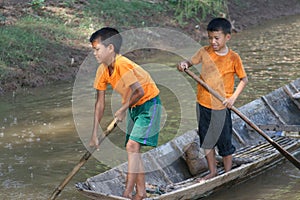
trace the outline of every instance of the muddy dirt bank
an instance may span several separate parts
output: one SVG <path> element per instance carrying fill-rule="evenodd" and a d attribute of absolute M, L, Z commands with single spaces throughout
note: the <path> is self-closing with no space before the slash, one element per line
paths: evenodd
<path fill-rule="evenodd" d="M 90 49 L 81 47 L 88 41 L 75 41 L 80 45 L 77 47 L 64 46 L 64 55 L 54 58 L 48 51 L 43 54 L 46 66 L 52 72 L 50 76 L 44 76 L 36 73 L 33 68 L 28 67 L 28 71 L 23 71 L 17 70 L 12 74 L 5 81 L 0 84 L 0 93 L 15 90 L 22 87 L 35 87 L 61 80 L 72 80 L 75 76 L 81 64 L 90 50 Z M 300 14 L 300 0 L 251 0 L 247 1 L 233 0 L 228 0 L 228 16 L 237 32 L 242 31 L 252 26 L 258 25 L 267 20 L 279 18 L 285 16 Z M 0 0 L 0 7 L 1 15 L 6 18 L 5 22 L 1 21 L 0 26 L 11 26 L 21 17 L 32 11 L 24 8 L 30 8 L 29 4 L 32 0 L 25 0 L 21 1 L 15 0 Z M 205 27 L 207 22 L 201 22 L 202 28 L 197 30 L 193 21 L 183 28 L 182 31 L 188 34 L 196 40 L 206 35 Z M 89 2 L 86 0 L 78 0 L 72 5 L 73 12 L 79 12 Z M 57 0 L 45 1 L 45 7 L 49 6 L 64 7 L 63 1 Z M 157 27 L 171 26 L 171 22 L 169 23 L 160 19 L 158 15 L 153 18 L 157 19 L 155 23 Z M 60 65 L 69 66 L 63 70 L 60 70 Z M 172 18 L 164 16 L 164 20 L 171 20 Z M 70 59 L 74 61 L 70 66 Z M 180 29 L 178 26 L 171 28 Z M 49 49 L 49 51 L 55 51 L 55 49 Z M 8 51 L 12 51 L 15 49 L 8 49 Z"/>

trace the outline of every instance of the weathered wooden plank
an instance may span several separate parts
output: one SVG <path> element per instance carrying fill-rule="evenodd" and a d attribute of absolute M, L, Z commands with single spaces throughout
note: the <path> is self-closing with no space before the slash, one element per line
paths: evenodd
<path fill-rule="evenodd" d="M 244 140 L 234 128 L 232 128 L 233 134 L 233 135 L 238 141 L 244 145 L 247 143 L 244 141 Z"/>
<path fill-rule="evenodd" d="M 300 125 L 295 125 L 279 124 L 268 124 L 266 125 L 258 125 L 258 127 L 264 130 L 271 131 L 278 131 L 295 132 L 300 132 Z"/>
<path fill-rule="evenodd" d="M 299 100 L 300 98 L 300 92 L 294 94 L 291 96 L 295 99 Z"/>
<path fill-rule="evenodd" d="M 283 119 L 277 112 L 269 102 L 265 96 L 262 96 L 261 98 L 264 102 L 269 108 L 272 112 L 279 120 L 282 124 L 286 124 L 286 123 Z"/>
<path fill-rule="evenodd" d="M 294 96 L 294 95 L 291 90 L 290 90 L 288 86 L 284 86 L 283 89 L 288 95 L 290 97 L 292 102 L 300 109 L 300 103 L 297 99 L 296 101 L 296 98 L 294 98 L 298 96 Z"/>

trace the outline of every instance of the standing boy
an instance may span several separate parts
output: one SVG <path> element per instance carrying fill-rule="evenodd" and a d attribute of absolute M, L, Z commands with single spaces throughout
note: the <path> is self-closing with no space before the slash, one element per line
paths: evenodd
<path fill-rule="evenodd" d="M 90 41 L 94 50 L 94 54 L 98 62 L 101 63 L 97 71 L 94 86 L 97 91 L 97 96 L 95 106 L 94 123 L 90 146 L 100 147 L 97 135 L 99 124 L 103 116 L 104 111 L 105 93 L 108 84 L 110 84 L 114 90 L 121 94 L 122 100 L 122 106 L 115 112 L 115 118 L 120 121 L 124 120 L 127 111 L 126 139 L 125 143 L 128 156 L 128 170 L 125 190 L 123 194 L 124 197 L 132 199 L 132 193 L 135 186 L 136 192 L 134 199 L 138 200 L 146 197 L 145 182 L 144 168 L 140 153 L 141 146 L 156 146 L 158 141 L 158 137 L 160 126 L 161 105 L 159 95 L 159 90 L 154 82 L 148 73 L 138 65 L 125 57 L 119 54 L 122 42 L 122 37 L 116 29 L 105 27 L 92 34 Z"/>
<path fill-rule="evenodd" d="M 248 81 L 242 62 L 238 54 L 230 49 L 226 44 L 231 38 L 231 25 L 229 21 L 223 18 L 214 18 L 207 26 L 209 45 L 200 48 L 190 60 L 181 62 L 178 66 L 178 71 L 183 71 L 193 65 L 202 64 L 200 75 L 200 78 L 221 95 L 225 97 L 225 101 L 221 102 L 210 94 L 205 88 L 198 84 L 197 89 L 197 106 L 198 132 L 200 139 L 201 148 L 204 148 L 209 170 L 210 173 L 201 180 L 205 180 L 215 177 L 217 173 L 216 161 L 214 147 L 217 146 L 218 148 L 219 155 L 223 157 L 223 162 L 226 173 L 232 168 L 232 155 L 235 151 L 235 148 L 232 143 L 232 122 L 230 109 L 246 85 Z M 240 81 L 234 91 L 234 75 L 236 74 Z"/>

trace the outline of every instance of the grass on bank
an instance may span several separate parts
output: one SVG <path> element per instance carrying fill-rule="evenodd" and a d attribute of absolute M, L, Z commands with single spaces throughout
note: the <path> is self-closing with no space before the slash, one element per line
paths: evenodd
<path fill-rule="evenodd" d="M 19 19 L 15 24 L 2 26 L 0 30 L 0 87 L 18 76 L 17 73 L 22 73 L 25 77 L 27 73 L 32 73 L 23 79 L 25 79 L 36 74 L 47 80 L 48 75 L 55 72 L 51 66 L 55 60 L 61 64 L 60 69 L 65 71 L 69 67 L 60 62 L 69 50 L 76 47 L 73 41 L 82 41 L 87 40 L 88 35 L 93 31 L 103 26 L 111 26 L 118 27 L 121 31 L 130 28 L 137 28 L 145 26 L 163 26 L 166 20 L 177 20 L 178 28 L 182 25 L 184 25 L 186 20 L 193 18 L 200 20 L 204 19 L 207 15 L 218 14 L 225 0 L 194 0 L 190 1 L 178 0 L 156 1 L 158 3 L 151 3 L 154 1 L 129 0 L 131 1 L 121 0 L 88 0 L 88 4 L 84 5 L 82 12 L 74 11 L 71 17 L 67 12 L 57 13 L 52 13 L 45 9 L 46 3 L 44 0 L 32 0 L 31 4 L 33 12 L 29 12 Z M 68 0 L 64 2 L 64 8 L 73 10 L 76 0 Z M 2 22 L 6 18 L 1 18 Z"/>
<path fill-rule="evenodd" d="M 34 17 L 29 15 L 20 19 L 12 26 L 4 26 L 0 28 L 0 78 L 1 84 L 5 84 L 7 82 L 17 73 L 32 73 L 36 73 L 42 76 L 46 76 L 49 74 L 53 73 L 49 67 L 49 63 L 54 62 L 56 58 L 59 60 L 59 56 L 64 55 L 67 46 L 72 46 L 72 40 L 82 38 L 81 32 L 75 29 L 66 27 L 61 19 L 53 18 Z M 61 68 L 68 68 L 62 65 Z"/>
<path fill-rule="evenodd" d="M 90 16 L 94 18 L 98 23 L 102 23 L 105 21 L 106 24 L 114 24 L 114 27 L 140 27 L 147 26 L 151 25 L 151 19 L 156 16 L 160 16 L 162 12 L 166 11 L 167 8 L 164 5 L 164 3 L 149 3 L 148 1 L 134 0 L 129 1 L 111 0 L 105 0 L 101 1 L 97 0 L 89 0 L 89 6 L 85 8 L 85 13 Z"/>

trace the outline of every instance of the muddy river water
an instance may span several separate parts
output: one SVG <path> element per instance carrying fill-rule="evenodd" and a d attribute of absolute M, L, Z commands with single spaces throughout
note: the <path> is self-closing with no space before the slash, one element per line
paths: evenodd
<path fill-rule="evenodd" d="M 86 150 L 82 141 L 82 135 L 78 134 L 75 127 L 73 110 L 74 100 L 72 95 L 74 82 L 67 82 L 34 89 L 25 89 L 15 92 L 8 93 L 0 97 L 0 199 L 47 199 L 55 188 L 77 163 Z M 300 15 L 279 20 L 270 21 L 265 24 L 250 29 L 238 34 L 234 34 L 229 45 L 240 54 L 249 77 L 249 84 L 238 100 L 237 107 L 247 103 L 299 77 L 300 73 Z M 227 199 L 236 200 L 252 200 L 256 199 L 263 200 L 276 200 L 283 199 L 300 200 L 300 172 L 288 162 L 284 162 L 269 171 L 243 183 L 209 196 L 205 199 L 223 200 Z M 173 138 L 179 128 L 178 121 L 181 116 L 177 115 L 178 103 L 171 100 L 174 95 L 168 88 L 161 86 L 162 96 L 162 102 L 166 105 L 164 111 L 166 118 L 160 137 L 160 144 Z M 92 157 L 71 181 L 64 190 L 58 199 L 86 199 L 78 194 L 74 187 L 74 183 L 82 181 L 91 176 L 109 169 L 114 163 L 103 163 Z M 181 122 L 183 126 L 180 131 L 195 128 L 194 107 L 184 110 L 185 114 Z M 123 131 L 117 131 L 109 137 L 112 142 L 121 149 L 123 148 Z M 103 125 L 111 119 L 108 117 L 103 120 Z M 88 128 L 85 134 L 90 135 Z"/>

